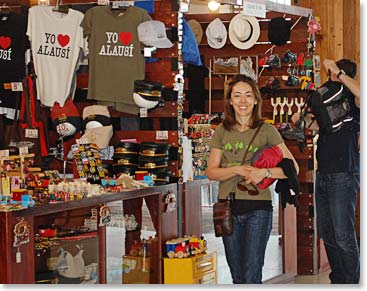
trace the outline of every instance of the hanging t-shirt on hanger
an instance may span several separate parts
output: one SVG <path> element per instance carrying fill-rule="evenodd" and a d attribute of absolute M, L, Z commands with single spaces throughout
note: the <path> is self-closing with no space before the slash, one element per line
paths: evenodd
<path fill-rule="evenodd" d="M 108 6 L 100 6 L 89 9 L 86 13 L 82 25 L 84 32 L 84 36 L 88 38 L 89 58 L 89 83 L 88 98 L 103 101 L 114 102 L 118 111 L 135 114 L 139 111 L 133 100 L 134 80 L 140 80 L 145 78 L 145 62 L 141 44 L 138 38 L 137 27 L 141 23 L 152 19 L 146 10 L 136 7 L 130 6 L 124 11 L 119 9 L 115 10 Z"/>
<path fill-rule="evenodd" d="M 38 98 L 43 105 L 51 107 L 57 101 L 62 107 L 66 100 L 74 90 L 71 88 L 80 51 L 85 48 L 85 42 L 80 24 L 84 16 L 81 12 L 69 8 L 68 14 L 52 11 L 53 7 L 49 6 L 34 6 L 29 9 L 28 24 L 27 34 L 30 40 L 35 71 L 37 77 L 36 81 Z"/>
<path fill-rule="evenodd" d="M 14 91 L 7 84 L 14 82 L 21 82 L 25 75 L 25 70 L 26 66 L 25 61 L 25 55 L 26 51 L 29 47 L 29 43 L 26 34 L 26 16 L 12 12 L 8 13 L 0 13 L 0 109 L 1 113 L 8 111 L 3 109 L 6 108 L 10 109 L 14 114 L 17 102 L 16 101 L 20 92 Z M 14 118 L 14 116 L 7 116 L 10 118 Z"/>

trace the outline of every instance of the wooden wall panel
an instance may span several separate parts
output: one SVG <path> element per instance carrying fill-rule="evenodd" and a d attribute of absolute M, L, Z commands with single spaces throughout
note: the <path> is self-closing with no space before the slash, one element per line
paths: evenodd
<path fill-rule="evenodd" d="M 343 53 L 343 58 L 348 58 L 354 60 L 360 65 L 360 5 L 359 1 L 353 0 L 343 0 L 343 11 L 344 15 L 343 20 L 343 36 L 344 40 Z"/>
<path fill-rule="evenodd" d="M 321 56 L 321 60 L 328 58 L 337 60 L 343 58 L 348 58 L 354 60 L 357 64 L 360 71 L 360 5 L 359 1 L 353 0 L 310 0 L 313 11 L 313 14 L 320 17 L 321 27 L 321 31 L 317 35 L 317 44 L 316 52 Z M 322 81 L 326 81 L 327 77 L 325 72 L 322 72 Z"/>

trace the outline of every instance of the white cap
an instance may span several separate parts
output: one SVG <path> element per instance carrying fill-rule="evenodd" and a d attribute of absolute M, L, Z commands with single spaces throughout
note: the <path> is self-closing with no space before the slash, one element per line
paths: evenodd
<path fill-rule="evenodd" d="M 214 20 L 210 22 L 206 29 L 206 34 L 208 43 L 211 48 L 218 49 L 222 48 L 225 44 L 227 39 L 227 30 L 225 26 L 222 21 L 218 18 L 215 18 Z"/>
<path fill-rule="evenodd" d="M 75 126 L 69 122 L 65 122 L 61 123 L 56 126 L 56 130 L 59 135 L 63 137 L 70 136 L 74 135 L 75 134 L 77 130 Z"/>
<path fill-rule="evenodd" d="M 159 48 L 169 48 L 173 46 L 172 42 L 168 39 L 166 33 L 166 29 L 164 23 L 156 20 L 150 20 L 142 23 L 137 27 L 138 33 L 138 37 L 141 42 L 148 46 L 151 46 Z"/>

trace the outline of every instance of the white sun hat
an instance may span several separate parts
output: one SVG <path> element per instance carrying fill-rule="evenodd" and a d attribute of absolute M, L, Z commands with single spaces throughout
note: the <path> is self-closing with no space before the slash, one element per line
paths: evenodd
<path fill-rule="evenodd" d="M 245 50 L 250 48 L 255 45 L 260 35 L 260 28 L 259 23 L 256 17 L 251 16 L 247 16 L 240 12 L 235 16 L 231 20 L 229 27 L 229 38 L 231 42 L 236 48 Z"/>

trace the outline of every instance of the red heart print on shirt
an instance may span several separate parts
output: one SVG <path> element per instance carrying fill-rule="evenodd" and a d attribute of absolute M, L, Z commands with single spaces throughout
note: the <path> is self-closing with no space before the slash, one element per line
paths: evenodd
<path fill-rule="evenodd" d="M 69 43 L 70 39 L 71 38 L 67 35 L 65 35 L 59 34 L 57 37 L 58 43 L 63 47 L 64 47 Z"/>
<path fill-rule="evenodd" d="M 130 32 L 120 32 L 119 34 L 119 38 L 122 44 L 126 46 L 129 45 L 132 40 L 132 33 Z"/>
<path fill-rule="evenodd" d="M 8 49 L 10 47 L 11 43 L 11 41 L 12 41 L 10 37 L 8 37 L 0 36 L 0 47 L 4 49 Z"/>

